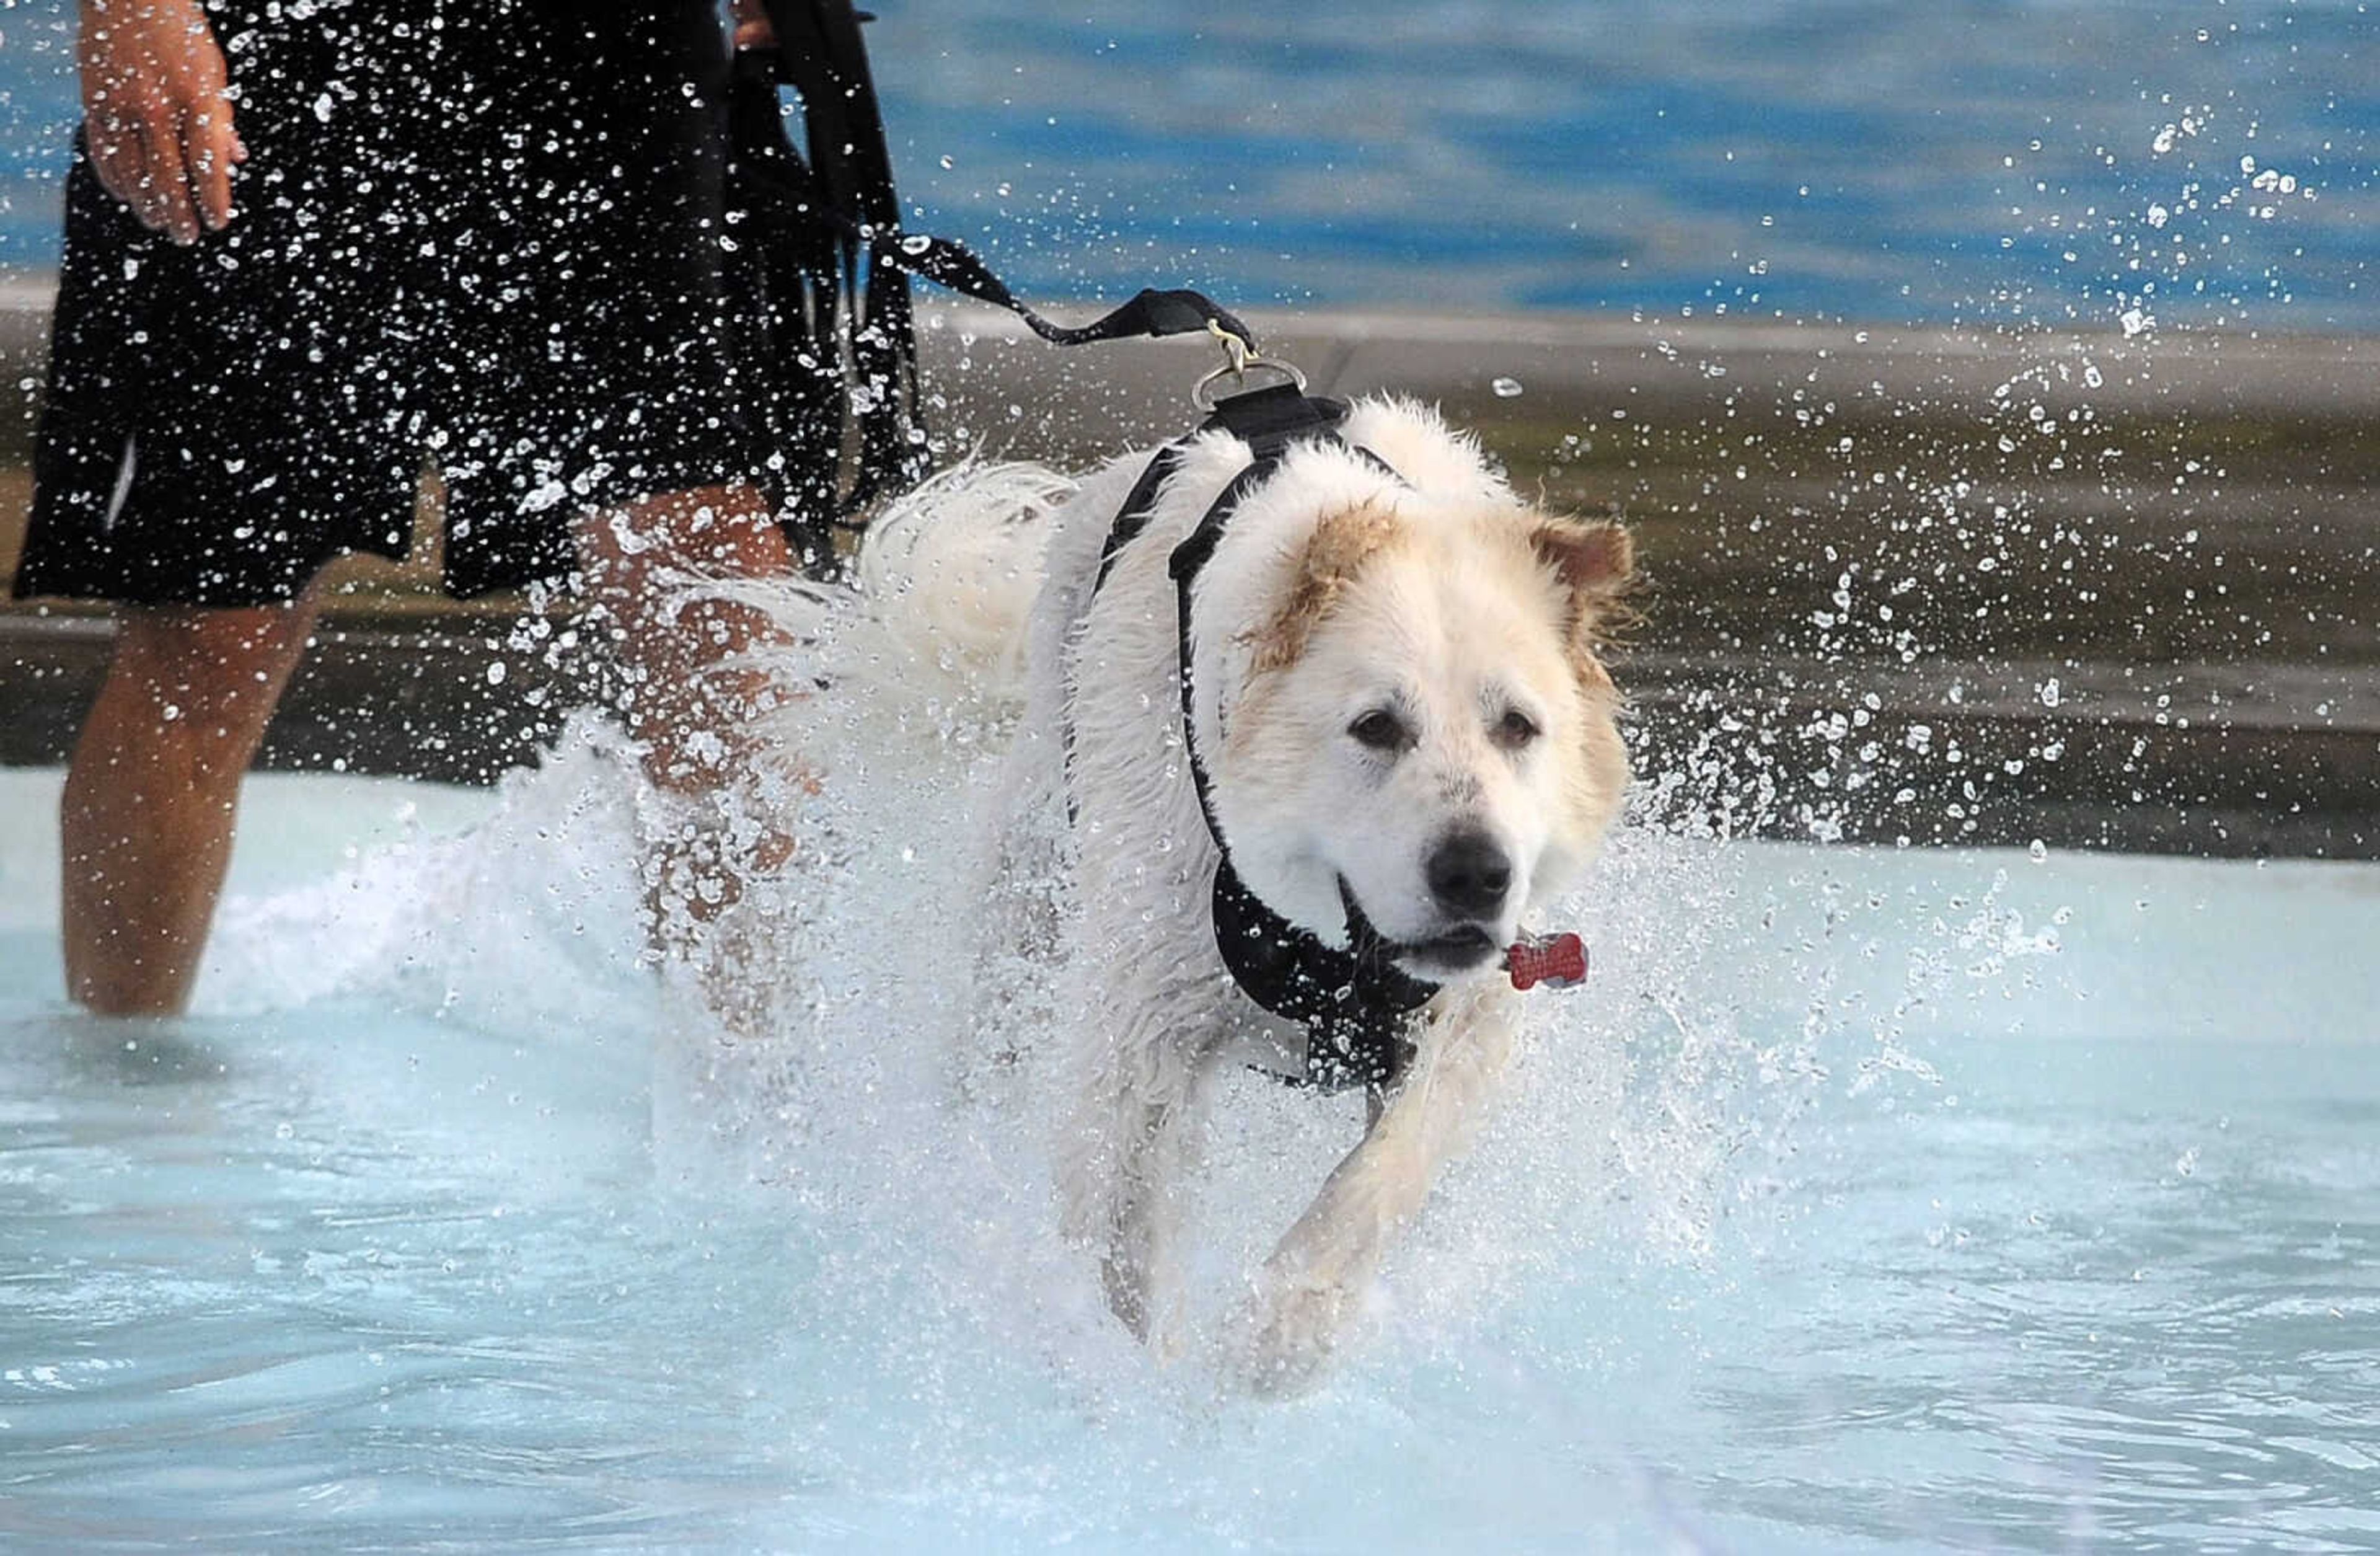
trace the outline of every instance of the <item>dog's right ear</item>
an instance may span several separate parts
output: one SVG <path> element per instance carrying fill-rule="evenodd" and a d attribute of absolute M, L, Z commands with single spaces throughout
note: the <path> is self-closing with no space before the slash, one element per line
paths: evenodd
<path fill-rule="evenodd" d="M 1633 619 L 1625 601 L 1635 586 L 1633 541 L 1627 529 L 1616 523 L 1547 517 L 1540 521 L 1530 536 L 1533 549 L 1568 590 L 1572 611 L 1570 626 L 1574 636 L 1591 641 L 1600 639 Z"/>
<path fill-rule="evenodd" d="M 1272 619 L 1251 636 L 1256 648 L 1254 668 L 1258 671 L 1284 668 L 1303 656 L 1308 639 L 1360 569 L 1369 560 L 1394 543 L 1401 524 L 1391 508 L 1362 505 L 1327 515 L 1314 529 L 1295 562 L 1287 595 Z"/>

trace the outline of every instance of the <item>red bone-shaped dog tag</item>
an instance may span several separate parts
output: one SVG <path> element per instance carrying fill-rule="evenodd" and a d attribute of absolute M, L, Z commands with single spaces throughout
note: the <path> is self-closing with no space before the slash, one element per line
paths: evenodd
<path fill-rule="evenodd" d="M 1539 983 L 1554 989 L 1570 989 L 1583 983 L 1588 973 L 1587 951 L 1578 934 L 1567 932 L 1524 936 L 1508 949 L 1505 964 L 1514 989 L 1524 991 Z"/>

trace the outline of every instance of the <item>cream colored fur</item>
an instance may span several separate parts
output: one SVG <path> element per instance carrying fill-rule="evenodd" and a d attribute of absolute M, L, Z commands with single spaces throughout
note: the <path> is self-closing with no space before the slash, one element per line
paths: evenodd
<path fill-rule="evenodd" d="M 1399 400 L 1357 405 L 1343 432 L 1394 467 L 1400 482 L 1342 447 L 1303 446 L 1245 501 L 1196 586 L 1192 621 L 1194 717 L 1234 863 L 1249 888 L 1293 922 L 1343 945 L 1342 876 L 1378 929 L 1398 942 L 1427 942 L 1450 928 L 1426 878 L 1429 851 L 1454 828 L 1480 830 L 1510 855 L 1513 885 L 1475 954 L 1417 951 L 1409 966 L 1447 980 L 1422 1014 L 1416 1058 L 1377 1108 L 1371 1125 L 1254 1275 L 1223 1348 L 1232 1375 L 1257 1391 L 1293 1388 L 1313 1378 L 1340 1343 L 1384 1254 L 1488 1109 L 1525 1008 L 1489 958 L 1587 860 L 1620 806 L 1629 770 L 1613 722 L 1617 698 L 1592 650 L 1630 565 L 1623 533 L 1551 517 L 1524 504 L 1436 414 Z M 1232 986 L 1214 946 L 1208 898 L 1219 855 L 1201 814 L 1182 739 L 1172 551 L 1249 457 L 1244 444 L 1217 432 L 1194 446 L 1096 595 L 1091 587 L 1111 524 L 1148 455 L 1123 456 L 1090 477 L 1056 508 L 1024 634 L 1024 710 L 1009 752 L 1006 809 L 984 880 L 990 933 L 1055 967 L 1060 1031 L 1035 1053 L 965 1056 L 978 1081 L 998 1058 L 1060 1064 L 1073 1098 L 1055 1150 L 1066 1229 L 1097 1254 L 1111 1307 L 1163 1355 L 1187 1339 L 1177 1259 L 1184 1172 L 1213 1075 L 1249 1044 L 1299 1047 L 1304 1034 L 1265 1014 Z M 926 645 L 933 674 L 969 666 L 978 696 L 1001 690 L 1001 626 L 1028 614 L 1014 535 L 988 549 L 1001 577 L 920 589 L 890 565 L 872 583 L 891 642 Z M 937 509 L 960 531 L 984 531 L 993 510 L 962 477 L 892 532 L 916 554 L 966 559 L 987 550 L 963 533 L 936 540 Z M 1387 754 L 1350 732 L 1365 712 L 1383 707 L 1410 726 L 1411 743 Z"/>

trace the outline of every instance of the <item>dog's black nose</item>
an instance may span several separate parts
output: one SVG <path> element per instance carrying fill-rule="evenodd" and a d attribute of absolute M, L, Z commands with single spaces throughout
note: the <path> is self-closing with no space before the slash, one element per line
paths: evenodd
<path fill-rule="evenodd" d="M 1426 881 L 1436 902 L 1448 913 L 1472 918 L 1493 918 L 1500 912 L 1512 881 L 1512 861 L 1499 845 L 1484 832 L 1465 831 L 1449 834 L 1432 852 L 1426 864 Z"/>

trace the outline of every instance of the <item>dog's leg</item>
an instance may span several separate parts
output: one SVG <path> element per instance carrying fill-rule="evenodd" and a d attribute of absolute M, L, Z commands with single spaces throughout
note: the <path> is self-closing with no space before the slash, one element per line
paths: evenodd
<path fill-rule="evenodd" d="M 974 838 L 965 898 L 983 906 L 971 934 L 972 991 L 963 1019 L 953 1022 L 950 1076 L 960 1100 L 982 1103 L 1008 1099 L 1035 1036 L 1050 1025 L 1050 1003 L 1061 957 L 1068 867 L 1064 836 L 1062 743 L 1030 717 L 1017 732 L 1007 757 L 991 815 Z"/>
<path fill-rule="evenodd" d="M 1135 1337 L 1169 1357 L 1176 1348 L 1178 1282 L 1173 1259 L 1179 1232 L 1181 1186 L 1202 1113 L 1217 1045 L 1210 1014 L 1196 996 L 1179 993 L 1143 1004 L 1123 1026 L 1086 1034 L 1081 1071 L 1086 1082 L 1062 1142 L 1061 1181 L 1069 1234 L 1098 1250 L 1109 1307 Z"/>
<path fill-rule="evenodd" d="M 1062 849 L 1020 818 L 983 851 L 990 866 L 978 871 L 970 899 L 982 905 L 972 950 L 972 989 L 962 1018 L 951 1023 L 955 1047 L 949 1071 L 961 1100 L 983 1103 L 1000 1100 L 1013 1089 L 1021 1068 L 1031 1059 L 1034 1037 L 1049 1027 L 1053 982 L 1060 965 L 1063 858 Z"/>
<path fill-rule="evenodd" d="M 1160 1268 L 1170 1250 L 1167 1176 L 1163 1169 L 1165 1148 L 1178 1127 L 1178 1109 L 1162 1104 L 1142 1106 L 1123 1126 L 1127 1134 L 1117 1161 L 1100 1258 L 1100 1275 L 1110 1308 L 1140 1343 L 1148 1343 L 1158 1324 L 1151 1305 L 1162 1296 L 1167 1271 Z"/>
<path fill-rule="evenodd" d="M 1358 1145 L 1332 1172 L 1314 1201 L 1276 1246 L 1240 1315 L 1231 1360 L 1241 1382 L 1258 1392 L 1292 1392 L 1311 1382 L 1331 1353 L 1393 1237 L 1419 1211 L 1442 1164 L 1464 1149 L 1477 1127 L 1511 1053 L 1517 1006 L 1509 991 L 1489 987 L 1454 992 L 1432 1014 L 1419 1038 L 1416 1055 Z"/>

